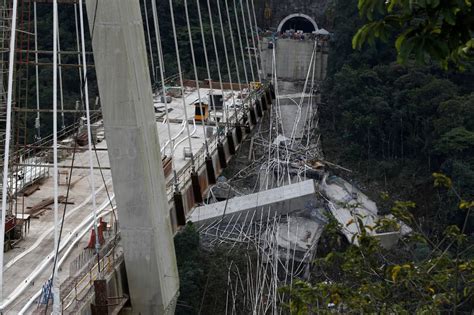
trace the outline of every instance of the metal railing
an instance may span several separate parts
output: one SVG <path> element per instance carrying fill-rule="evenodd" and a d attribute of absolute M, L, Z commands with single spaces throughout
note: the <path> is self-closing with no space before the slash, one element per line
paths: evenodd
<path fill-rule="evenodd" d="M 94 285 L 94 281 L 102 278 L 114 272 L 116 266 L 123 262 L 123 255 L 115 256 L 115 244 L 113 244 L 107 253 L 98 262 L 93 260 L 94 261 L 93 265 L 84 272 L 80 273 L 77 277 L 74 278 L 72 282 L 67 284 L 67 290 L 60 290 L 63 292 L 70 292 L 61 298 L 62 310 L 65 311 L 72 311 L 71 307 L 73 307 L 76 302 L 82 302 L 86 299 Z"/>
<path fill-rule="evenodd" d="M 44 166 L 47 162 L 50 151 L 47 147 L 52 149 L 53 143 L 53 134 L 50 135 L 30 144 L 24 145 L 14 152 L 10 158 L 10 174 L 8 182 L 8 190 L 9 196 L 13 197 L 24 188 L 43 178 L 49 177 L 49 168 Z M 82 124 L 79 120 L 58 132 L 58 140 L 64 140 L 73 137 Z M 91 118 L 91 123 L 95 123 L 101 119 L 101 113 L 94 113 Z M 1 160 L 2 162 L 5 156 L 2 153 Z M 22 166 L 18 166 L 18 164 L 25 164 Z M 2 178 L 2 174 L 0 174 L 0 178 Z M 2 186 L 0 181 L 0 188 Z"/>

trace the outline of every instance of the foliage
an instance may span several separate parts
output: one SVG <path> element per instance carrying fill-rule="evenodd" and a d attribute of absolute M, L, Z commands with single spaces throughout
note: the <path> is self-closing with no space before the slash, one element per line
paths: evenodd
<path fill-rule="evenodd" d="M 472 150 L 474 147 L 474 132 L 468 130 L 464 127 L 457 127 L 442 135 L 435 147 L 436 150 L 443 154 L 456 153 L 461 153 L 467 150 Z"/>
<path fill-rule="evenodd" d="M 355 171 L 351 175 L 370 190 L 384 191 L 378 204 L 399 220 L 409 225 L 414 230 L 410 235 L 400 240 L 397 246 L 388 250 L 381 247 L 377 240 L 363 233 L 358 247 L 342 243 L 338 224 L 330 224 L 323 234 L 310 281 L 297 282 L 295 286 L 284 290 L 292 293 L 287 305 L 293 314 L 356 313 L 430 314 L 471 312 L 474 302 L 473 244 L 474 218 L 473 214 L 474 178 L 473 140 L 474 118 L 473 70 L 468 55 L 458 54 L 454 40 L 464 34 L 456 34 L 446 40 L 442 39 L 448 26 L 442 20 L 441 33 L 430 34 L 448 48 L 450 54 L 431 56 L 445 66 L 450 62 L 467 67 L 464 73 L 445 71 L 436 66 L 414 65 L 409 59 L 417 50 L 422 49 L 423 62 L 428 62 L 429 45 L 414 46 L 408 54 L 406 45 L 411 45 L 431 33 L 417 33 L 417 27 L 432 27 L 430 15 L 422 16 L 422 6 L 438 3 L 434 8 L 467 3 L 463 1 L 349 1 L 335 0 L 334 34 L 329 59 L 330 69 L 323 93 L 325 103 L 320 107 L 326 157 Z M 455 13 L 453 29 L 473 22 L 471 7 L 467 11 Z M 397 227 L 395 220 L 383 219 L 368 230 L 389 231 Z M 412 3 L 413 13 L 418 18 L 414 23 L 402 22 L 410 12 L 402 10 L 402 4 Z M 398 51 L 384 41 L 374 41 L 378 37 L 390 41 L 403 35 L 404 39 L 398 39 Z M 392 25 L 384 20 L 393 16 L 400 21 Z M 351 51 L 352 37 L 360 50 Z M 327 240 L 338 240 L 326 246 Z M 374 45 L 361 45 L 369 40 Z M 390 14 L 385 3 L 392 6 Z M 414 30 L 403 34 L 409 27 Z M 359 8 L 363 14 L 357 18 Z"/>
<path fill-rule="evenodd" d="M 197 13 L 197 1 L 188 1 L 188 7 L 193 43 L 197 65 L 198 75 L 200 79 L 208 78 L 205 60 L 204 49 L 207 49 L 208 57 L 210 61 L 210 69 L 211 75 L 216 81 L 218 77 L 218 72 L 215 57 L 207 0 L 199 0 L 202 17 L 206 47 L 203 45 L 200 25 Z M 177 64 L 173 30 L 171 20 L 169 1 L 165 1 L 158 6 L 161 35 L 165 65 L 165 73 L 167 77 L 177 73 Z M 216 0 L 210 0 L 211 11 L 216 39 L 219 58 L 221 62 L 221 72 L 224 81 L 229 80 L 227 68 L 225 66 L 225 52 L 223 41 L 227 41 L 227 48 L 229 55 L 230 70 L 235 82 L 236 80 L 236 67 L 234 58 L 232 58 L 230 43 L 230 34 L 227 16 L 223 1 L 220 2 L 223 16 L 224 39 L 222 36 L 221 27 L 218 14 Z M 185 77 L 189 79 L 194 79 L 194 75 L 192 66 L 190 45 L 185 14 L 184 1 L 173 1 L 174 14 L 176 25 L 176 30 L 183 72 Z M 234 36 L 236 37 L 237 31 L 232 2 L 229 2 L 229 12 L 233 29 Z M 148 10 L 148 20 L 153 21 L 152 11 Z M 154 36 L 151 37 L 152 47 L 155 47 L 156 43 Z M 239 41 L 235 39 L 237 52 L 240 50 Z M 241 15 L 240 8 L 238 7 L 238 14 Z M 240 70 L 243 71 L 243 67 L 240 63 Z M 154 60 L 158 60 L 156 55 Z M 244 77 L 243 72 L 240 77 Z"/>
<path fill-rule="evenodd" d="M 474 148 L 474 94 L 466 93 L 464 89 L 445 76 L 440 76 L 435 69 L 420 67 L 404 67 L 394 63 L 385 65 L 353 67 L 346 65 L 333 75 L 325 88 L 326 105 L 321 110 L 327 154 L 337 154 L 338 162 L 358 171 L 373 180 L 383 180 L 386 184 L 383 190 L 397 189 L 397 193 L 407 194 L 407 198 L 415 200 L 420 206 L 418 216 L 423 212 L 427 219 L 434 221 L 433 228 L 438 226 L 438 222 L 458 223 L 463 218 L 448 210 L 458 206 L 450 193 L 439 196 L 429 185 L 431 174 L 440 171 L 453 178 L 457 190 L 462 194 L 474 193 L 474 160 L 472 156 Z M 327 149 L 334 142 L 334 148 Z M 423 193 L 419 193 L 417 189 L 423 189 Z"/>
<path fill-rule="evenodd" d="M 364 233 L 359 236 L 359 247 L 352 245 L 343 250 L 334 246 L 333 251 L 316 259 L 310 282 L 298 281 L 290 288 L 286 288 L 282 290 L 290 295 L 287 306 L 292 314 L 331 313 L 346 313 L 421 314 L 469 312 L 474 304 L 474 257 L 466 253 L 467 238 L 463 231 L 456 226 L 447 226 L 440 242 L 434 243 L 419 231 L 414 231 L 411 236 L 402 240 L 403 246 L 387 250 L 381 247 L 377 239 Z M 408 218 L 412 225 L 415 224 L 413 214 L 406 214 L 417 205 L 411 202 L 395 202 L 392 211 L 397 218 L 402 213 L 402 219 Z M 327 226 L 323 239 L 336 237 L 338 233 L 331 224 Z M 462 202 L 460 208 L 472 208 L 474 203 L 470 202 Z M 423 249 L 424 255 L 419 255 L 419 248 Z M 436 179 L 443 177 L 437 174 Z"/>
<path fill-rule="evenodd" d="M 364 154 L 364 158 L 378 156 L 391 159 L 422 156 L 433 157 L 441 155 L 446 156 L 452 155 L 451 151 L 461 152 L 472 147 L 472 133 L 474 126 L 472 119 L 464 117 L 456 121 L 448 118 L 455 113 L 447 113 L 446 107 L 453 107 L 453 100 L 458 99 L 466 112 L 474 112 L 474 95 L 458 95 L 457 88 L 450 80 L 439 78 L 427 69 L 413 68 L 404 68 L 393 64 L 360 69 L 344 66 L 334 77 L 334 82 L 328 91 L 327 97 L 335 103 L 330 109 L 339 122 L 338 129 L 346 130 L 345 137 L 353 143 L 359 145 L 370 146 L 370 151 Z M 444 120 L 449 120 L 449 124 L 445 124 Z M 450 124 L 453 129 L 446 129 Z"/>
<path fill-rule="evenodd" d="M 238 246 L 233 247 L 224 245 L 207 248 L 201 244 L 200 236 L 193 224 L 189 223 L 186 227 L 175 236 L 175 245 L 180 283 L 180 296 L 177 305 L 176 314 L 184 315 L 199 314 L 224 314 L 226 311 L 227 291 L 233 283 L 229 283 L 229 274 L 231 265 L 233 270 L 246 270 L 247 263 L 256 257 L 253 249 L 245 246 L 241 248 Z M 238 296 L 235 307 L 239 310 L 239 314 L 246 314 L 251 313 L 251 309 L 247 311 L 245 301 Z M 244 271 L 250 273 L 253 271 Z"/>
<path fill-rule="evenodd" d="M 359 0 L 358 7 L 361 15 L 369 21 L 361 27 L 353 38 L 353 48 L 360 48 L 367 42 L 373 45 L 376 38 L 387 41 L 395 34 L 396 38 L 395 44 L 398 54 L 398 61 L 405 64 L 413 55 L 419 64 L 429 64 L 430 58 L 439 62 L 443 68 L 447 68 L 450 61 L 463 70 L 466 65 L 466 60 L 474 60 L 474 12 L 472 0 L 441 1 L 437 0 L 424 0 L 420 1 L 402 0 Z"/>

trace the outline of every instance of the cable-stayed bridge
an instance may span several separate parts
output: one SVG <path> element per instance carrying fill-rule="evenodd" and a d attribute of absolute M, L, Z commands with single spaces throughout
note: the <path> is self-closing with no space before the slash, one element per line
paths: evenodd
<path fill-rule="evenodd" d="M 2 238 L 6 252 L 1 254 L 0 308 L 5 313 L 116 313 L 125 307 L 135 314 L 173 314 L 179 291 L 178 274 L 174 255 L 173 235 L 185 225 L 195 207 L 207 202 L 205 197 L 247 140 L 265 149 L 267 169 L 275 168 L 282 154 L 291 154 L 277 151 L 271 143 L 280 135 L 285 135 L 294 150 L 310 149 L 317 125 L 318 84 L 324 79 L 327 61 L 327 35 L 311 16 L 290 12 L 273 31 L 264 29 L 259 7 L 252 0 L 188 1 L 178 5 L 176 1 L 132 0 L 1 0 L 0 136 L 4 164 L 2 187 Z M 289 176 L 284 171 L 261 186 L 272 188 L 287 184 Z M 292 104 L 290 124 L 281 118 L 288 104 Z M 160 10 L 168 10 L 169 20 L 160 20 Z M 298 46 L 298 55 L 291 50 Z M 263 125 L 271 131 L 262 132 Z"/>

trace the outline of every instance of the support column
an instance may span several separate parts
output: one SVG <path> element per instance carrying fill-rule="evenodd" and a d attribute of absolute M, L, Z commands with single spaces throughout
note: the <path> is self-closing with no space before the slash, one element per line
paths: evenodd
<path fill-rule="evenodd" d="M 227 167 L 227 163 L 225 151 L 224 146 L 220 141 L 217 146 L 218 151 L 218 155 L 221 169 L 225 169 Z"/>
<path fill-rule="evenodd" d="M 165 188 L 166 183 L 163 170 L 157 128 L 154 116 L 151 83 L 147 59 L 142 17 L 138 0 L 86 0 L 94 53 L 95 63 L 114 187 L 117 202 L 122 242 L 133 314 L 174 314 L 175 305 L 178 294 L 179 284 L 168 201 Z"/>
<path fill-rule="evenodd" d="M 96 280 L 95 279 L 94 284 L 95 304 L 91 304 L 91 311 L 92 315 L 108 315 L 108 300 L 107 285 L 107 281 L 105 280 Z"/>

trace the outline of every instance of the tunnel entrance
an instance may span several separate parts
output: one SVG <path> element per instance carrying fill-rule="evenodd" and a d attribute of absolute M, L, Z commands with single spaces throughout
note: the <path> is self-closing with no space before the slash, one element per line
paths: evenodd
<path fill-rule="evenodd" d="M 305 33 L 311 33 L 319 29 L 315 21 L 310 17 L 304 14 L 296 13 L 298 14 L 293 14 L 288 16 L 281 21 L 278 27 L 278 32 L 281 33 L 286 31 L 292 29 L 296 31 L 302 31 Z"/>

